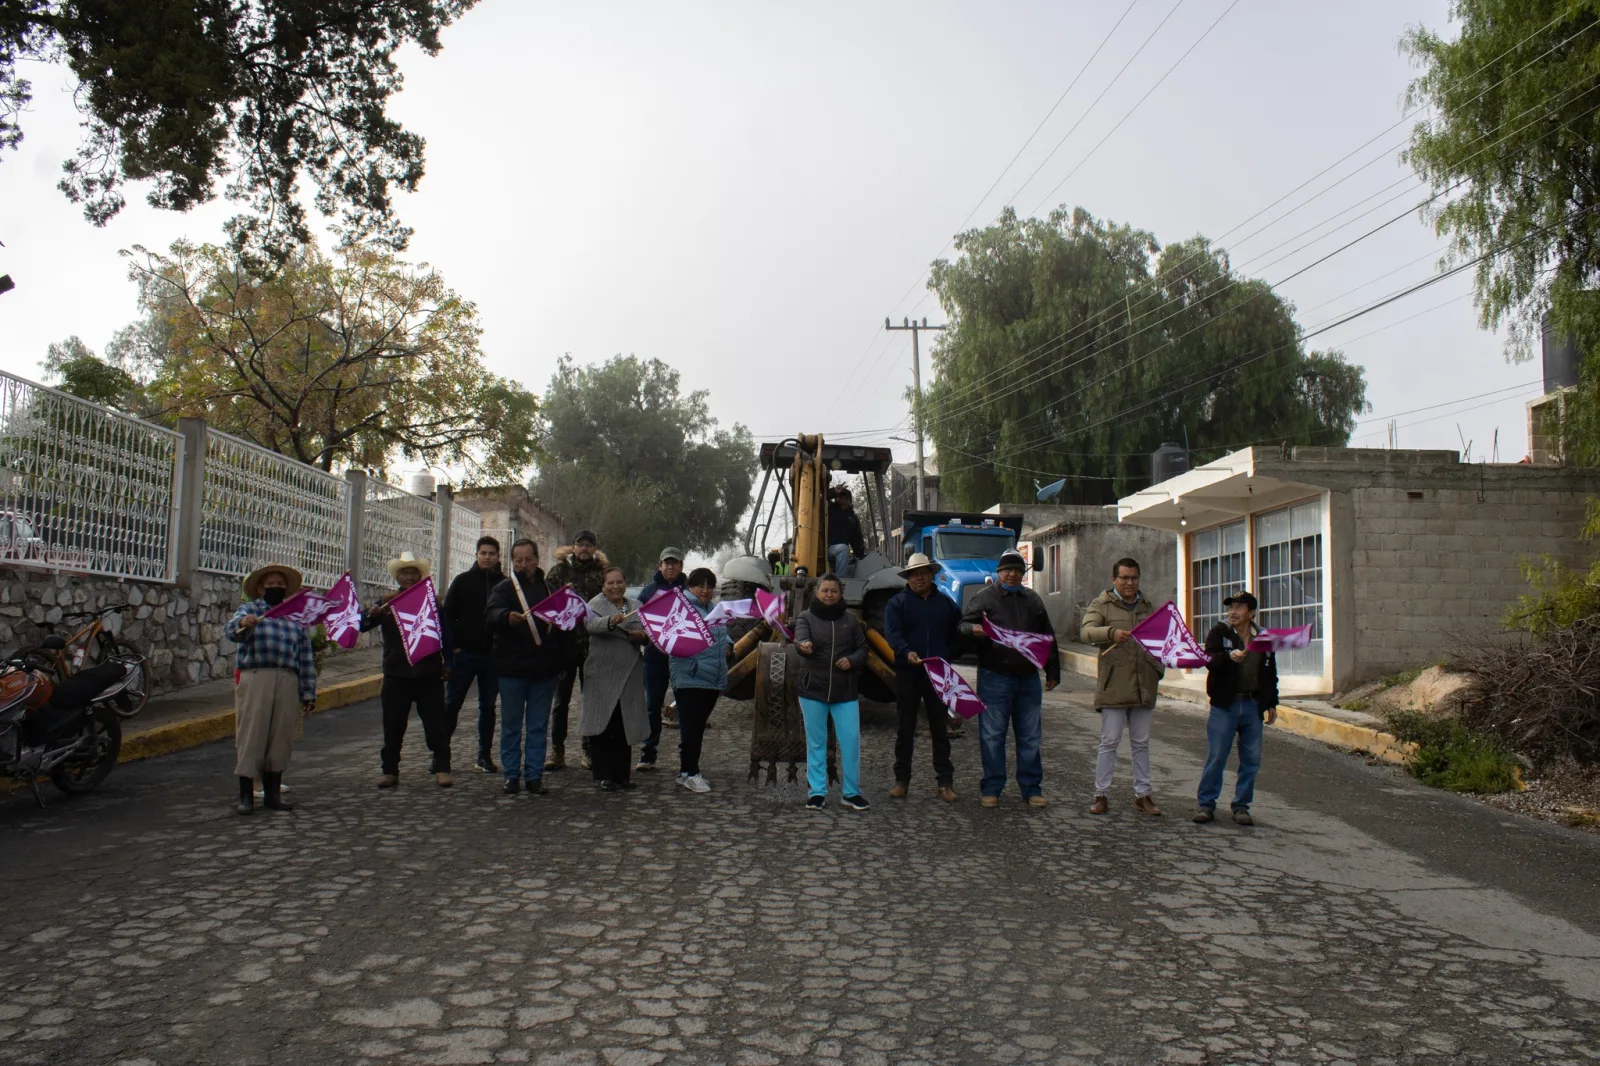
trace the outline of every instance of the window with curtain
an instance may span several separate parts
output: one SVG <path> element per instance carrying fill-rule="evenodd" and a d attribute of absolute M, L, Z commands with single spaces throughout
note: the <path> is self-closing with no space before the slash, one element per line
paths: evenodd
<path fill-rule="evenodd" d="M 1225 616 L 1220 602 L 1229 595 L 1246 587 L 1246 524 L 1243 519 L 1233 523 L 1189 535 L 1192 602 L 1190 616 L 1191 629 L 1201 641 L 1213 625 Z"/>
<path fill-rule="evenodd" d="M 1322 520 L 1320 499 L 1255 516 L 1256 593 L 1261 604 L 1256 623 L 1265 628 L 1293 628 L 1312 624 L 1311 643 L 1305 648 L 1280 652 L 1277 660 L 1280 674 L 1322 674 L 1324 662 L 1323 616 L 1324 590 Z"/>

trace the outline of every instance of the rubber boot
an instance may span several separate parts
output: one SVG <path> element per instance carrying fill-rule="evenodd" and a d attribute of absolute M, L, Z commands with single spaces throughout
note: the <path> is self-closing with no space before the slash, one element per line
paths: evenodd
<path fill-rule="evenodd" d="M 253 778 L 242 776 L 238 778 L 239 784 L 239 796 L 235 810 L 238 815 L 249 815 L 254 812 L 253 785 Z"/>
<path fill-rule="evenodd" d="M 281 772 L 277 773 L 263 773 L 264 798 L 263 803 L 264 808 L 281 811 L 288 811 L 293 809 L 292 805 L 285 802 L 281 799 Z"/>

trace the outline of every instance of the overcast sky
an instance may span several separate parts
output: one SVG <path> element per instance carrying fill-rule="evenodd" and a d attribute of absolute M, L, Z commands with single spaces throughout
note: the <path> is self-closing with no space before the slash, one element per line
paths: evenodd
<path fill-rule="evenodd" d="M 400 210 L 416 231 L 409 257 L 431 263 L 481 310 L 489 365 L 541 391 L 562 352 L 588 363 L 621 352 L 663 359 L 681 371 L 687 387 L 709 389 L 714 414 L 770 438 L 816 429 L 866 442 L 903 434 L 910 340 L 881 330 L 884 315 L 944 317 L 923 286 L 926 268 L 968 216 L 981 225 L 1010 202 L 1024 215 L 1064 203 L 1150 230 L 1164 243 L 1203 233 L 1219 241 L 1247 273 L 1274 281 L 1424 197 L 1397 158 L 1404 89 L 1413 72 L 1396 45 L 1408 25 L 1446 26 L 1446 0 L 1356 0 L 1320 5 L 1241 0 L 1137 110 L 1129 111 L 1225 11 L 1232 0 L 1178 0 L 1176 11 L 1093 109 L 1085 110 L 1171 11 L 1176 0 L 1141 0 L 992 196 L 979 201 L 1127 6 L 1123 0 L 1095 3 L 551 4 L 484 0 L 446 35 L 439 58 L 408 51 L 395 115 L 427 139 L 427 177 Z M 98 350 L 137 310 L 119 249 L 219 238 L 227 203 L 179 216 L 147 208 L 136 191 L 123 215 L 98 231 L 55 188 L 61 161 L 75 150 L 79 133 L 61 73 L 35 68 L 36 101 L 21 148 L 0 160 L 0 267 L 19 287 L 0 299 L 0 368 L 37 379 L 46 344 L 76 333 Z M 1458 431 L 1484 457 L 1497 428 L 1502 461 L 1526 452 L 1524 401 L 1540 391 L 1538 363 L 1507 364 L 1499 337 L 1479 330 L 1464 275 L 1315 339 L 1366 368 L 1373 411 L 1353 444 L 1382 445 L 1392 415 L 1401 447 L 1458 447 Z M 1282 287 L 1308 329 L 1431 275 L 1440 243 L 1426 223 L 1411 217 Z M 1245 220 L 1376 135 L 1362 154 L 1249 225 Z M 1245 242 L 1251 230 L 1372 160 L 1308 206 Z"/>

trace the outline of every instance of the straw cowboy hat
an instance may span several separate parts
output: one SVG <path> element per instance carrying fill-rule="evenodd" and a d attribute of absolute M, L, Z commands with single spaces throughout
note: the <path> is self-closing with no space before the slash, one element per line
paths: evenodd
<path fill-rule="evenodd" d="M 914 553 L 909 559 L 905 568 L 898 571 L 900 578 L 908 578 L 915 572 L 926 569 L 930 574 L 938 574 L 943 568 L 941 564 L 930 559 L 925 553 Z"/>
<path fill-rule="evenodd" d="M 431 561 L 427 559 L 418 559 L 411 551 L 403 551 L 398 558 L 389 560 L 386 565 L 388 571 L 391 577 L 397 579 L 398 571 L 409 567 L 419 570 L 421 578 L 427 578 L 431 572 Z"/>
<path fill-rule="evenodd" d="M 247 595 L 252 599 L 260 598 L 264 581 L 268 575 L 275 572 L 283 575 L 286 580 L 287 595 L 294 595 L 303 585 L 303 575 L 295 568 L 282 564 L 271 563 L 262 566 L 253 571 L 244 579 L 243 587 Z"/>

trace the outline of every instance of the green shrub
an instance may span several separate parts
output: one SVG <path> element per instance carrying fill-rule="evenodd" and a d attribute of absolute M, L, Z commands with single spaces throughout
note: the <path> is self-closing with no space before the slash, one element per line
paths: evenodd
<path fill-rule="evenodd" d="M 1518 786 L 1517 762 L 1494 737 L 1469 730 L 1452 718 L 1433 717 L 1416 711 L 1395 711 L 1386 716 L 1390 732 L 1398 738 L 1419 745 L 1407 764 L 1408 770 L 1426 785 L 1454 792 L 1493 793 L 1515 790 Z"/>
<path fill-rule="evenodd" d="M 1518 603 L 1507 612 L 1502 621 L 1507 628 L 1542 635 L 1572 626 L 1581 620 L 1593 618 L 1600 613 L 1600 558 L 1585 569 L 1574 569 L 1547 555 L 1536 562 L 1522 560 L 1518 566 L 1533 592 L 1519 597 Z M 1584 540 L 1600 540 L 1600 500 L 1591 499 L 1588 503 L 1586 522 L 1581 534 Z"/>

